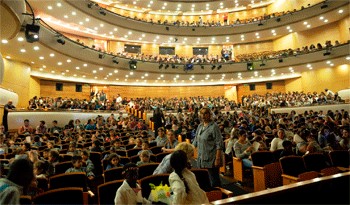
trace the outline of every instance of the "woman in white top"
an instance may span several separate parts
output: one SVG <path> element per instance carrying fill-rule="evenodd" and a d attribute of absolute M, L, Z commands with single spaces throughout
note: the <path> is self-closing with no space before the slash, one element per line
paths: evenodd
<path fill-rule="evenodd" d="M 173 192 L 173 197 L 172 204 L 205 204 L 209 203 L 208 199 L 205 192 L 200 188 L 195 176 L 187 167 L 188 165 L 187 156 L 185 152 L 181 150 L 176 150 L 178 151 L 173 152 L 170 159 L 170 163 L 174 171 L 170 174 L 169 179 L 170 186 Z"/>
<path fill-rule="evenodd" d="M 270 151 L 274 151 L 278 149 L 283 149 L 283 145 L 282 144 L 285 138 L 285 133 L 284 129 L 282 129 L 280 128 L 277 133 L 277 137 L 274 138 L 271 142 Z"/>

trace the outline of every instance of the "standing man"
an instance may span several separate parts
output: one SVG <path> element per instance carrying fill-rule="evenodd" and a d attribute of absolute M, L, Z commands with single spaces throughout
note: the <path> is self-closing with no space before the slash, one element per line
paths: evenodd
<path fill-rule="evenodd" d="M 208 169 L 212 188 L 213 187 L 221 186 L 220 176 L 219 173 L 219 169 L 222 164 L 223 151 L 222 151 L 224 147 L 223 140 L 219 127 L 216 122 L 212 121 L 212 115 L 211 110 L 207 107 L 205 107 L 200 110 L 200 118 L 202 122 L 199 125 L 196 132 L 195 137 L 193 144 L 198 150 L 198 156 L 197 160 L 199 168 L 204 168 Z"/>
<path fill-rule="evenodd" d="M 14 110 L 15 108 L 15 106 L 11 104 L 13 103 L 12 100 L 9 100 L 7 104 L 4 107 L 3 121 L 4 129 L 4 133 L 7 133 L 8 131 L 8 112 L 10 112 Z"/>

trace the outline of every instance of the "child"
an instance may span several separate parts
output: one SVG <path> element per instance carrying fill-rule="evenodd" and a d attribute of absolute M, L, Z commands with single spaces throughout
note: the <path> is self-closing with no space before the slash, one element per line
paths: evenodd
<path fill-rule="evenodd" d="M 125 179 L 122 185 L 118 188 L 114 201 L 115 204 L 135 204 L 139 203 L 146 204 L 151 204 L 151 202 L 146 199 L 142 197 L 141 188 L 137 182 L 138 178 L 138 168 L 136 164 L 132 163 L 128 163 L 123 167 L 123 171 L 122 173 Z"/>
<path fill-rule="evenodd" d="M 84 166 L 83 168 L 82 156 L 76 155 L 75 154 L 72 158 L 72 163 L 73 167 L 72 167 L 68 169 L 67 169 L 65 173 L 82 172 L 84 172 L 87 176 L 90 179 L 94 178 L 95 175 L 94 174 L 92 171 L 87 171 L 87 170 Z"/>
<path fill-rule="evenodd" d="M 92 161 L 89 158 L 90 154 L 87 150 L 83 150 L 81 153 L 82 160 L 83 164 L 84 169 L 85 167 L 86 173 L 92 173 L 93 173 L 94 169 L 94 165 Z M 94 177 L 94 174 L 89 174 L 88 177 L 91 181 Z"/>
<path fill-rule="evenodd" d="M 39 160 L 34 163 L 34 173 L 37 179 L 38 178 L 47 178 L 46 171 L 47 167 L 47 163 L 43 162 L 45 161 Z"/>
<path fill-rule="evenodd" d="M 148 141 L 144 141 L 142 144 L 142 150 L 141 149 L 138 153 L 138 155 L 140 155 L 141 151 L 145 150 L 147 150 L 150 154 L 151 155 L 154 153 L 150 150 L 149 146 L 149 142 Z"/>
<path fill-rule="evenodd" d="M 118 167 L 122 167 L 124 165 L 120 163 L 120 159 L 118 155 L 114 153 L 113 153 L 109 155 L 108 158 L 108 164 L 106 168 L 106 170 L 107 170 Z"/>
<path fill-rule="evenodd" d="M 145 164 L 152 163 L 150 160 L 150 152 L 147 151 L 149 150 L 142 150 L 140 151 L 141 153 L 139 155 L 140 161 L 139 161 L 135 164 L 138 166 Z"/>
<path fill-rule="evenodd" d="M 114 139 L 116 140 L 111 141 L 111 145 L 112 145 L 110 149 L 112 152 L 120 151 L 124 151 L 126 150 L 124 146 L 123 148 L 121 145 L 121 141 L 118 139 Z"/>
<path fill-rule="evenodd" d="M 134 149 L 141 148 L 142 150 L 142 145 L 143 141 L 142 138 L 136 138 L 135 143 Z"/>
<path fill-rule="evenodd" d="M 205 204 L 209 203 L 208 199 L 205 192 L 200 188 L 195 176 L 187 167 L 188 163 L 187 156 L 185 152 L 181 150 L 177 150 L 172 153 L 170 158 L 170 162 L 171 166 L 174 170 L 169 176 L 169 181 L 171 189 L 173 190 L 174 196 L 172 203 L 175 204 Z"/>

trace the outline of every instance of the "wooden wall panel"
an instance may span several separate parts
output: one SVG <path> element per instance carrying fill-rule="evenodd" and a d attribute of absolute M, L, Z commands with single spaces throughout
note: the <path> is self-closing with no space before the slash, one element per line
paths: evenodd
<path fill-rule="evenodd" d="M 55 81 L 41 80 L 40 85 L 40 96 L 43 97 L 52 97 L 54 98 L 58 97 L 78 99 L 89 99 L 90 93 L 90 85 L 78 83 L 64 82 Z M 56 91 L 56 83 L 63 83 L 63 91 Z M 82 86 L 82 92 L 76 92 L 76 84 L 81 84 Z"/>
<path fill-rule="evenodd" d="M 243 84 L 237 85 L 237 97 L 239 102 L 241 102 L 242 96 L 252 95 L 253 94 L 264 95 L 268 92 L 270 93 L 285 92 L 285 82 L 283 81 L 271 81 L 272 85 L 272 89 L 268 90 L 266 88 L 266 82 L 256 83 L 249 83 L 251 84 L 255 84 L 255 90 L 251 91 L 250 90 L 249 84 Z"/>

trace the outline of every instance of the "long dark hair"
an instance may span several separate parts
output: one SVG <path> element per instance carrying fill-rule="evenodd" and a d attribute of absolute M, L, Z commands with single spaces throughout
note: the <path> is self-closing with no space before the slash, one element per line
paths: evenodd
<path fill-rule="evenodd" d="M 186 181 L 182 174 L 183 170 L 186 168 L 187 168 L 188 163 L 187 161 L 187 157 L 186 153 L 182 150 L 176 150 L 171 154 L 170 161 L 171 166 L 174 170 L 175 172 L 180 178 L 184 183 L 185 187 L 186 193 L 188 193 L 189 189 Z"/>
<path fill-rule="evenodd" d="M 34 178 L 33 165 L 33 164 L 30 160 L 21 158 L 22 159 L 16 159 L 10 166 L 10 167 L 9 171 L 7 175 L 7 179 L 18 185 L 22 186 L 23 188 L 23 192 L 26 193 L 29 186 Z"/>

